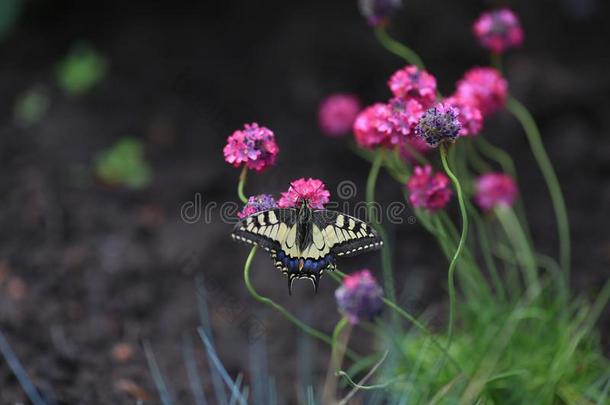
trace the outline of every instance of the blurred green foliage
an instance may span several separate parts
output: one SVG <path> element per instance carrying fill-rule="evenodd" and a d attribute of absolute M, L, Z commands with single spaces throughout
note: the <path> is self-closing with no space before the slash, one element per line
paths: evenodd
<path fill-rule="evenodd" d="M 104 77 L 107 71 L 107 63 L 104 57 L 87 43 L 76 43 L 65 58 L 58 63 L 56 70 L 56 76 L 59 87 L 67 93 L 71 95 L 81 95 L 89 90 Z"/>
<path fill-rule="evenodd" d="M 0 0 L 0 40 L 4 38 L 14 27 L 18 19 L 21 12 L 24 1 L 22 0 Z"/>
<path fill-rule="evenodd" d="M 116 185 L 138 190 L 147 187 L 150 183 L 152 179 L 152 169 L 145 160 L 143 146 L 141 141 L 132 137 L 127 137 L 120 140 L 109 148 L 99 153 L 95 160 L 95 172 L 98 178 L 110 185 Z"/>
<path fill-rule="evenodd" d="M 29 127 L 38 123 L 44 116 L 48 110 L 50 105 L 50 99 L 47 89 L 42 86 L 36 85 L 19 95 L 15 103 L 13 116 L 16 124 L 25 127 Z"/>

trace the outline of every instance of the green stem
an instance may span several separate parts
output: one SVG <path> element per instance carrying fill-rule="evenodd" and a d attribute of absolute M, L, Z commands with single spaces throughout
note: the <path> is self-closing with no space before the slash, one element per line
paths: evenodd
<path fill-rule="evenodd" d="M 248 198 L 245 196 L 244 191 L 245 184 L 246 182 L 248 169 L 247 166 L 244 166 L 241 172 L 239 177 L 238 190 L 237 190 L 239 198 L 245 205 L 248 201 Z"/>
<path fill-rule="evenodd" d="M 454 274 L 457 262 L 461 254 L 464 247 L 468 232 L 468 217 L 461 185 L 458 179 L 450 169 L 447 160 L 447 151 L 446 146 L 443 142 L 440 146 L 441 158 L 444 170 L 453 183 L 456 189 L 462 220 L 462 227 L 460 239 L 457 247 L 448 269 L 448 284 L 450 304 L 448 333 L 447 342 L 447 346 L 449 349 L 453 337 L 453 333 L 455 318 L 455 309 L 456 301 L 454 279 Z"/>
<path fill-rule="evenodd" d="M 259 302 L 269 306 L 281 313 L 284 317 L 310 336 L 332 346 L 333 342 L 332 338 L 302 322 L 281 305 L 268 298 L 258 294 L 252 285 L 250 278 L 250 267 L 257 250 L 255 245 L 251 250 L 247 258 L 244 268 L 244 280 L 247 288 L 252 297 Z M 346 350 L 346 355 L 352 360 L 358 357 L 353 353 Z"/>
<path fill-rule="evenodd" d="M 369 220 L 377 230 L 383 242 L 381 253 L 381 257 L 384 283 L 384 289 L 386 293 L 391 299 L 395 300 L 394 281 L 391 262 L 391 255 L 388 236 L 384 228 L 378 220 L 378 214 L 375 209 L 375 189 L 377 180 L 384 158 L 384 149 L 379 148 L 374 159 L 367 179 L 366 188 L 366 196 Z"/>
<path fill-rule="evenodd" d="M 390 299 L 383 297 L 382 298 L 383 303 L 402 317 L 411 323 L 428 337 L 429 337 L 435 346 L 455 365 L 458 370 L 463 371 L 461 367 L 455 358 L 453 358 L 446 348 L 441 345 L 436 339 L 431 331 L 416 318 L 400 307 L 400 306 Z M 336 282 L 341 283 L 341 279 L 347 275 L 336 268 L 333 272 L 329 273 Z"/>
<path fill-rule="evenodd" d="M 494 211 L 500 222 L 505 232 L 517 255 L 518 263 L 522 265 L 524 269 L 524 274 L 530 293 L 537 295 L 540 288 L 537 272 L 537 265 L 535 256 L 528 241 L 527 237 L 520 224 L 518 219 L 513 210 L 509 207 L 503 206 L 499 206 Z"/>
<path fill-rule="evenodd" d="M 507 108 L 520 122 L 526 134 L 532 151 L 546 182 L 550 194 L 556 217 L 559 235 L 560 251 L 560 265 L 564 272 L 565 284 L 569 285 L 571 254 L 570 250 L 571 246 L 569 225 L 567 211 L 560 185 L 555 172 L 542 142 L 540 133 L 535 121 L 529 112 L 519 101 L 510 96 L 507 102 Z"/>
<path fill-rule="evenodd" d="M 424 64 L 422 60 L 413 50 L 390 37 L 385 28 L 383 27 L 376 27 L 375 30 L 375 34 L 379 42 L 389 51 L 402 58 L 409 63 L 415 65 L 421 69 L 425 68 Z"/>
<path fill-rule="evenodd" d="M 491 66 L 498 70 L 499 72 L 503 72 L 503 67 L 502 54 L 493 52 L 490 55 L 490 60 Z"/>

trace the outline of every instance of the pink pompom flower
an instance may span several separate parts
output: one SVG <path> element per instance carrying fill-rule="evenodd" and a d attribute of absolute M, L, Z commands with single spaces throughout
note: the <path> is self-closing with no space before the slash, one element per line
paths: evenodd
<path fill-rule="evenodd" d="M 344 135 L 350 131 L 355 120 L 361 108 L 359 98 L 352 94 L 336 93 L 328 96 L 321 102 L 318 111 L 318 120 L 321 130 L 326 134 L 332 136 L 339 136 Z"/>
<path fill-rule="evenodd" d="M 362 320 L 367 321 L 371 321 L 381 314 L 383 307 L 383 300 L 382 302 L 383 291 L 369 270 L 365 269 L 347 276 L 343 280 L 342 284 L 335 292 L 335 297 L 340 312 L 346 316 L 349 322 L 353 325 Z"/>
<path fill-rule="evenodd" d="M 275 164 L 279 150 L 275 140 L 274 133 L 268 128 L 259 126 L 256 122 L 251 124 L 245 124 L 243 130 L 237 130 L 227 139 L 227 143 L 223 150 L 225 161 L 235 167 L 240 167 L 243 163 L 250 169 L 260 172 Z"/>
<path fill-rule="evenodd" d="M 478 134 L 481 130 L 483 125 L 483 116 L 479 108 L 469 99 L 455 95 L 445 99 L 444 102 L 457 109 L 458 113 L 458 119 L 461 125 L 459 133 L 460 136 L 470 136 Z"/>
<path fill-rule="evenodd" d="M 353 129 L 356 142 L 362 147 L 370 149 L 381 146 L 388 147 L 392 147 L 398 144 L 400 140 L 400 136 L 396 133 L 394 133 L 392 124 L 390 121 L 392 111 L 388 104 L 377 103 L 365 108 L 357 117 L 354 123 Z"/>
<path fill-rule="evenodd" d="M 518 193 L 518 189 L 515 183 L 511 177 L 503 173 L 487 173 L 477 178 L 475 182 L 475 201 L 484 211 L 488 211 L 500 206 L 506 206 L 511 207 Z"/>
<path fill-rule="evenodd" d="M 501 53 L 510 48 L 514 48 L 518 47 L 522 44 L 524 35 L 520 22 L 516 14 L 511 10 L 507 8 L 504 8 L 493 11 L 482 13 L 478 19 L 473 24 L 473 32 L 481 45 L 494 53 Z"/>
<path fill-rule="evenodd" d="M 479 109 L 484 116 L 503 108 L 506 102 L 508 91 L 508 86 L 507 82 L 501 74 L 495 69 L 487 67 L 476 67 L 467 71 L 457 85 L 456 96 L 464 100 L 468 100 Z"/>
<path fill-rule="evenodd" d="M 435 77 L 414 65 L 408 65 L 403 68 L 395 72 L 388 81 L 388 85 L 390 89 L 395 96 L 409 99 L 411 98 L 417 100 L 424 108 L 428 108 L 435 102 L 437 85 Z"/>
<path fill-rule="evenodd" d="M 262 211 L 266 211 L 278 207 L 278 205 L 275 200 L 271 195 L 267 194 L 258 195 L 249 197 L 248 202 L 244 206 L 241 212 L 238 213 L 238 217 L 241 219 L 246 217 L 257 213 Z"/>
<path fill-rule="evenodd" d="M 403 143 L 407 136 L 412 136 L 415 126 L 418 122 L 424 112 L 422 105 L 414 99 L 407 100 L 399 97 L 395 97 L 388 102 L 391 112 L 388 118 L 391 125 L 391 130 L 394 135 L 399 135 L 398 143 Z"/>
<path fill-rule="evenodd" d="M 419 166 L 415 167 L 414 172 L 407 182 L 407 188 L 409 192 L 409 199 L 412 205 L 417 208 L 423 208 L 432 213 L 444 208 L 448 203 L 453 193 L 449 187 L 449 178 L 442 172 L 433 173 L 432 168 L 429 164 L 425 166 Z"/>
<path fill-rule="evenodd" d="M 278 202 L 278 207 L 285 208 L 300 207 L 304 201 L 308 201 L 310 207 L 314 209 L 323 209 L 325 204 L 329 202 L 330 196 L 330 192 L 326 189 L 324 184 L 321 180 L 309 178 L 308 180 L 301 178 L 292 182 L 291 183 L 288 191 L 281 193 L 281 197 Z"/>

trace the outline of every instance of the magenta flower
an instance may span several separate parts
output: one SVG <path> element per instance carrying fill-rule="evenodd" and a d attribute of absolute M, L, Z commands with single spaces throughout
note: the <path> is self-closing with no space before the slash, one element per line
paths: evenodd
<path fill-rule="evenodd" d="M 461 125 L 461 129 L 458 135 L 463 136 L 476 135 L 481 131 L 483 124 L 483 115 L 479 109 L 471 99 L 466 99 L 466 98 L 454 95 L 444 100 L 444 102 L 457 109 L 458 113 L 458 119 Z"/>
<path fill-rule="evenodd" d="M 381 314 L 383 306 L 382 296 L 383 292 L 381 288 L 371 274 L 369 270 L 366 269 L 347 276 L 343 280 L 342 284 L 335 292 L 335 296 L 340 313 L 345 315 L 351 324 L 356 324 L 361 320 L 371 321 Z"/>
<path fill-rule="evenodd" d="M 461 124 L 458 118 L 459 113 L 457 109 L 446 103 L 440 103 L 435 106 L 426 110 L 417 124 L 414 131 L 416 135 L 420 137 L 431 147 L 437 147 L 440 143 L 445 141 L 454 142 L 458 135 L 461 129 Z"/>
<path fill-rule="evenodd" d="M 514 48 L 518 47 L 522 44 L 524 35 L 518 18 L 514 12 L 507 8 L 503 8 L 497 10 L 483 13 L 475 22 L 472 29 L 476 37 L 482 46 L 494 53 L 501 53 L 510 48 Z"/>
<path fill-rule="evenodd" d="M 400 136 L 393 131 L 393 126 L 390 120 L 392 113 L 391 109 L 387 104 L 377 103 L 364 109 L 357 117 L 354 123 L 353 129 L 356 142 L 362 147 L 371 149 L 380 146 L 391 147 L 399 144 Z"/>
<path fill-rule="evenodd" d="M 258 195 L 249 197 L 248 202 L 244 206 L 241 212 L 238 213 L 238 217 L 241 219 L 259 212 L 279 207 L 275 200 L 271 195 L 265 194 Z"/>
<path fill-rule="evenodd" d="M 488 211 L 500 206 L 506 206 L 511 207 L 518 193 L 518 188 L 511 177 L 502 173 L 487 173 L 477 178 L 475 184 L 475 201 L 484 211 Z"/>
<path fill-rule="evenodd" d="M 494 112 L 502 108 L 506 102 L 508 90 L 508 86 L 507 82 L 497 70 L 489 67 L 478 67 L 469 70 L 464 75 L 462 79 L 458 82 L 456 94 L 461 99 L 468 100 L 479 109 L 484 116 Z"/>
<path fill-rule="evenodd" d="M 260 172 L 273 165 L 276 161 L 279 149 L 275 141 L 274 133 L 266 127 L 261 127 L 257 123 L 245 124 L 243 130 L 236 130 L 227 140 L 227 144 L 223 149 L 225 161 L 235 167 L 240 167 L 243 163 L 250 169 Z"/>
<path fill-rule="evenodd" d="M 305 200 L 309 201 L 309 206 L 314 209 L 323 209 L 325 204 L 329 202 L 330 194 L 321 180 L 311 178 L 307 179 L 302 178 L 291 182 L 288 191 L 281 193 L 281 197 L 277 205 L 282 208 L 300 207 Z"/>
<path fill-rule="evenodd" d="M 451 198 L 452 192 L 449 187 L 449 179 L 444 173 L 440 172 L 434 174 L 430 165 L 420 166 L 415 167 L 414 172 L 407 182 L 407 188 L 409 192 L 409 200 L 414 207 L 427 209 L 431 214 L 445 207 Z"/>
<path fill-rule="evenodd" d="M 414 99 L 405 100 L 404 98 L 396 97 L 389 101 L 388 105 L 391 109 L 391 113 L 388 119 L 391 124 L 392 133 L 399 136 L 399 142 L 408 136 L 413 134 L 413 130 L 424 112 L 422 105 Z M 401 134 L 404 137 L 400 137 Z"/>
<path fill-rule="evenodd" d="M 318 119 L 321 130 L 326 134 L 332 136 L 339 136 L 344 135 L 350 131 L 361 107 L 359 100 L 355 95 L 350 94 L 336 93 L 328 96 L 321 102 L 318 111 Z"/>
<path fill-rule="evenodd" d="M 360 12 L 367 20 L 370 25 L 375 27 L 385 25 L 390 17 L 401 7 L 401 0 L 358 0 L 358 4 Z"/>
<path fill-rule="evenodd" d="M 395 96 L 409 99 L 412 98 L 420 102 L 425 109 L 434 104 L 436 97 L 436 78 L 426 71 L 420 69 L 416 66 L 412 65 L 408 65 L 403 68 L 395 72 L 388 81 L 388 85 L 390 89 Z"/>
<path fill-rule="evenodd" d="M 406 140 L 401 146 L 400 151 L 402 158 L 411 163 L 414 163 L 416 160 L 414 156 L 413 151 L 418 153 L 422 155 L 428 153 L 431 149 L 425 141 L 421 138 L 417 136 L 409 136 Z"/>

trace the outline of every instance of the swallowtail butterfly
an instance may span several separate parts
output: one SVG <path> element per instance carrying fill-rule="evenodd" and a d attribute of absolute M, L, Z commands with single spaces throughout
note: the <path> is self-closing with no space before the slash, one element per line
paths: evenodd
<path fill-rule="evenodd" d="M 234 240 L 261 247 L 269 253 L 276 267 L 288 276 L 288 285 L 289 295 L 292 291 L 292 284 L 295 279 L 305 278 L 311 280 L 316 292 L 319 280 L 324 270 L 335 270 L 335 258 L 353 256 L 368 251 L 379 249 L 382 244 L 382 240 L 371 226 L 356 218 L 331 210 L 317 210 L 310 208 L 308 200 L 304 200 L 299 208 L 278 208 L 256 213 L 243 219 L 236 224 L 232 234 Z"/>

